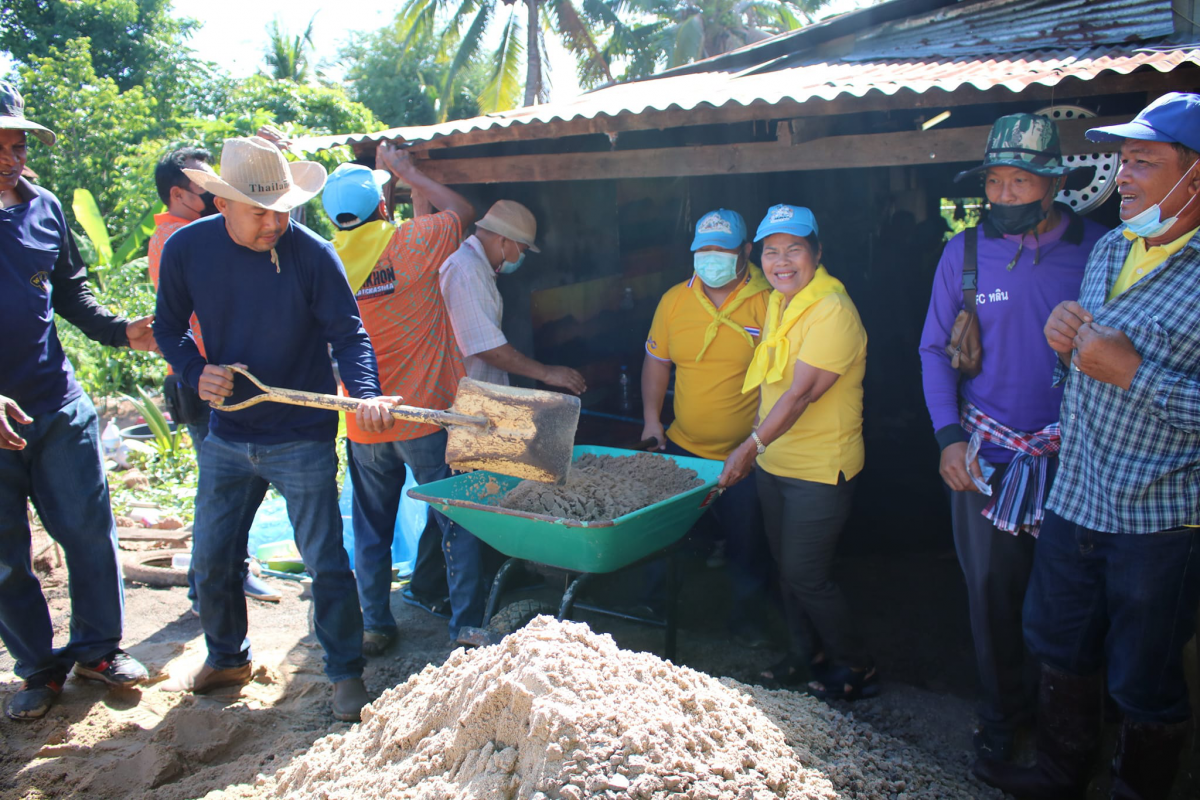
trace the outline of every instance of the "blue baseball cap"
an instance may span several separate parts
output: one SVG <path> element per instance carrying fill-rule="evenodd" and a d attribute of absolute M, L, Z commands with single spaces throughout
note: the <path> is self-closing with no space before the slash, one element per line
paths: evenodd
<path fill-rule="evenodd" d="M 1129 139 L 1179 143 L 1200 152 L 1200 94 L 1171 92 L 1160 97 L 1136 115 L 1134 119 L 1127 123 L 1090 129 L 1085 133 L 1088 140 L 1096 142 Z"/>
<path fill-rule="evenodd" d="M 714 246 L 728 250 L 740 248 L 746 241 L 747 229 L 743 218 L 738 212 L 725 209 L 720 209 L 706 213 L 696 224 L 695 236 L 691 245 L 691 251 L 696 251 L 705 246 Z"/>
<path fill-rule="evenodd" d="M 392 180 L 391 174 L 383 170 L 373 170 L 359 164 L 342 163 L 328 176 L 322 195 L 322 200 L 325 211 L 337 227 L 346 228 L 359 224 L 369 218 L 383 197 L 382 187 Z M 352 214 L 355 220 L 338 222 L 338 215 Z"/>
<path fill-rule="evenodd" d="M 818 233 L 818 226 L 814 215 L 808 208 L 781 204 L 771 207 L 759 225 L 754 241 L 757 242 L 775 233 L 785 233 L 804 238 L 809 235 Z"/>

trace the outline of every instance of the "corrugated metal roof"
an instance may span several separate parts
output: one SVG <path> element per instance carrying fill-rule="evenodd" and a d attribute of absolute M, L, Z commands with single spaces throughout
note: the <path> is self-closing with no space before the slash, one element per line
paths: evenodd
<path fill-rule="evenodd" d="M 1003 87 L 1017 93 L 1034 84 L 1053 86 L 1069 78 L 1088 80 L 1106 72 L 1126 74 L 1144 66 L 1166 73 L 1185 63 L 1200 64 L 1200 47 L 1187 49 L 1135 52 L 1107 48 L 1012 54 L 988 58 L 906 59 L 867 61 L 816 60 L 763 72 L 753 69 L 738 73 L 694 73 L 614 86 L 581 96 L 572 102 L 534 106 L 500 114 L 421 127 L 397 128 L 376 133 L 321 137 L 297 141 L 295 147 L 309 152 L 348 143 L 388 140 L 417 142 L 474 131 L 579 119 L 598 119 L 650 112 L 736 105 L 775 104 L 788 99 L 797 103 L 848 96 L 861 97 L 874 93 L 891 96 L 905 90 L 918 94 L 937 90 L 952 92 L 967 85 L 982 90 Z"/>
<path fill-rule="evenodd" d="M 1081 48 L 1140 42 L 1169 35 L 1174 31 L 1170 0 L 984 0 L 976 3 L 962 3 L 878 25 L 858 35 L 852 53 L 845 57 L 867 60 L 894 57 L 906 58 L 972 56 L 1040 49 Z"/>

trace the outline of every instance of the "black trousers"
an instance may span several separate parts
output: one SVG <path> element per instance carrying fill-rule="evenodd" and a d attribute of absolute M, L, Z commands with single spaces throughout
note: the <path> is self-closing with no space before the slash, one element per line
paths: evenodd
<path fill-rule="evenodd" d="M 832 663 L 858 668 L 868 666 L 869 658 L 840 587 L 832 580 L 831 571 L 838 541 L 850 512 L 856 480 L 839 476 L 839 484 L 831 485 L 774 475 L 756 467 L 756 477 L 768 543 L 779 572 L 785 613 L 792 635 L 792 651 L 810 658 L 823 651 Z"/>
<path fill-rule="evenodd" d="M 978 707 L 979 721 L 988 726 L 1011 729 L 1033 710 L 1035 695 L 1036 668 L 1027 656 L 1023 637 L 1022 610 L 1033 562 L 1035 538 L 1025 532 L 1017 536 L 997 529 L 981 513 L 990 498 L 976 492 L 950 491 L 954 543 L 967 588 L 970 621 L 982 694 Z"/>

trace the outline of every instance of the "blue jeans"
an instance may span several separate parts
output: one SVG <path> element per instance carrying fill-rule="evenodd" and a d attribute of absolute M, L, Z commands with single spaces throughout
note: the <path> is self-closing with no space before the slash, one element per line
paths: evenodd
<path fill-rule="evenodd" d="M 1174 724 L 1190 718 L 1182 660 L 1183 647 L 1194 632 L 1194 618 L 1200 598 L 1200 530 L 1183 528 L 1152 534 L 1104 533 L 1081 527 L 1048 511 L 1035 548 L 1035 559 L 1024 610 L 1026 643 L 1040 662 L 1073 675 L 1088 675 L 1107 667 L 1107 690 L 1126 717 L 1135 723 Z"/>
<path fill-rule="evenodd" d="M 353 487 L 353 507 L 355 562 L 365 626 L 369 630 L 395 630 L 396 624 L 390 609 L 391 549 L 406 467 L 410 467 L 418 485 L 450 477 L 451 472 L 445 461 L 446 431 L 442 431 L 415 439 L 374 444 L 349 443 L 349 465 Z M 477 538 L 440 513 L 430 509 L 441 529 L 451 605 L 450 636 L 456 638 L 461 627 L 481 625 L 485 598 L 485 587 L 481 544 Z"/>
<path fill-rule="evenodd" d="M 46 669 L 65 671 L 76 661 L 91 662 L 118 648 L 123 626 L 123 593 L 115 526 L 100 450 L 100 431 L 94 406 L 85 395 L 56 411 L 38 415 L 30 425 L 12 424 L 15 431 L 28 442 L 22 451 L 0 450 L 0 638 L 15 661 L 15 673 L 23 679 Z M 57 651 L 52 650 L 53 632 L 48 608 L 31 566 L 31 538 L 26 509 L 26 499 L 31 499 L 48 534 L 62 547 L 68 572 L 71 615 L 68 645 Z"/>
<path fill-rule="evenodd" d="M 298 549 L 312 578 L 315 633 L 325 651 L 325 672 L 332 683 L 361 676 L 365 662 L 361 653 L 363 627 L 355 583 L 342 542 L 342 527 L 336 482 L 337 460 L 333 442 L 298 441 L 272 445 L 229 442 L 210 432 L 202 445 L 193 537 L 193 561 L 201 621 L 208 649 L 207 663 L 216 670 L 236 667 L 250 662 L 244 582 L 249 528 L 270 484 L 283 494 Z"/>

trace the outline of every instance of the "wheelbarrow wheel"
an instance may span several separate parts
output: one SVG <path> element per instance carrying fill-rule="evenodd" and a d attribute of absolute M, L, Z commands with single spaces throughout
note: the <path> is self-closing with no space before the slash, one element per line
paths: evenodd
<path fill-rule="evenodd" d="M 544 602 L 532 599 L 525 599 L 508 605 L 498 611 L 487 623 L 486 630 L 493 636 L 496 641 L 522 628 L 536 617 L 543 614 L 555 616 L 558 610 Z"/>
<path fill-rule="evenodd" d="M 187 571 L 172 568 L 173 555 L 190 553 L 189 549 L 183 549 L 152 550 L 135 552 L 122 552 L 121 557 L 123 576 L 126 580 L 157 588 L 187 586 Z"/>

